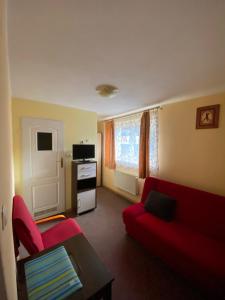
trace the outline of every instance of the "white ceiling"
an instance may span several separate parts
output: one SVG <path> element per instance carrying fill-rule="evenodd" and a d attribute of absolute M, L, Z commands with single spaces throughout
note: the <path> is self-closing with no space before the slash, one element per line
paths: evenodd
<path fill-rule="evenodd" d="M 10 64 L 13 96 L 59 104 L 95 111 L 101 116 L 113 115 L 163 101 L 170 98 L 201 93 L 207 93 L 225 86 L 225 0 L 219 0 L 63 0 L 8 0 L 9 42 Z M 103 98 L 96 94 L 95 87 L 103 83 L 109 83 L 118 87 L 120 91 L 116 97 L 111 99 Z"/>

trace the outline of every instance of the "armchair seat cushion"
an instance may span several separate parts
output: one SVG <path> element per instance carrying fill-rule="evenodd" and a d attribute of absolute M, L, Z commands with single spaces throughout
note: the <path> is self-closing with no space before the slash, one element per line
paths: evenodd
<path fill-rule="evenodd" d="M 82 233 L 82 231 L 79 225 L 74 219 L 70 218 L 58 223 L 58 224 L 42 233 L 42 240 L 44 245 L 44 249 L 52 247 L 80 233 Z"/>

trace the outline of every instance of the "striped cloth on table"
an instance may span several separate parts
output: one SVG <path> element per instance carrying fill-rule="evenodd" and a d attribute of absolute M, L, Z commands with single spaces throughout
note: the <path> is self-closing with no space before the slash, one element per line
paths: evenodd
<path fill-rule="evenodd" d="M 82 287 L 82 285 L 80 281 L 68 255 L 64 247 L 61 246 L 37 258 L 27 262 L 24 264 L 26 281 L 28 296 L 29 300 L 49 300 L 58 299 L 56 300 L 64 299 L 71 294 Z"/>

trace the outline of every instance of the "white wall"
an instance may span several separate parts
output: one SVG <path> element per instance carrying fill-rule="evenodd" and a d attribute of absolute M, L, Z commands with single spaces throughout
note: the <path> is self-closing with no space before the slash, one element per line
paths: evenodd
<path fill-rule="evenodd" d="M 0 215 L 0 293 L 0 299 L 4 299 L 13 300 L 17 299 L 16 282 L 16 271 L 14 249 L 13 242 L 11 214 L 12 216 L 12 199 L 14 191 L 12 160 L 12 143 L 11 120 L 11 99 L 9 82 L 8 61 L 7 36 L 6 35 L 6 0 L 0 0 L 0 146 L 0 171 L 1 169 L 0 178 L 0 211 L 3 205 L 6 208 L 7 224 L 4 230 L 2 228 L 2 220 Z M 4 290 L 7 292 L 5 297 Z"/>

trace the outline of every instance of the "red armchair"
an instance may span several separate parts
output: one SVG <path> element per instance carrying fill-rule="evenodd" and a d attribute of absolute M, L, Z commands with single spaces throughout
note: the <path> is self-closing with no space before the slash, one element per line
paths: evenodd
<path fill-rule="evenodd" d="M 37 253 L 43 250 L 54 246 L 82 232 L 81 228 L 75 220 L 70 218 L 64 220 L 42 233 L 39 230 L 31 215 L 26 206 L 22 197 L 17 195 L 13 199 L 13 208 L 12 217 L 14 237 L 15 245 L 15 251 L 17 256 L 18 254 L 19 241 L 22 243 L 30 255 Z"/>

